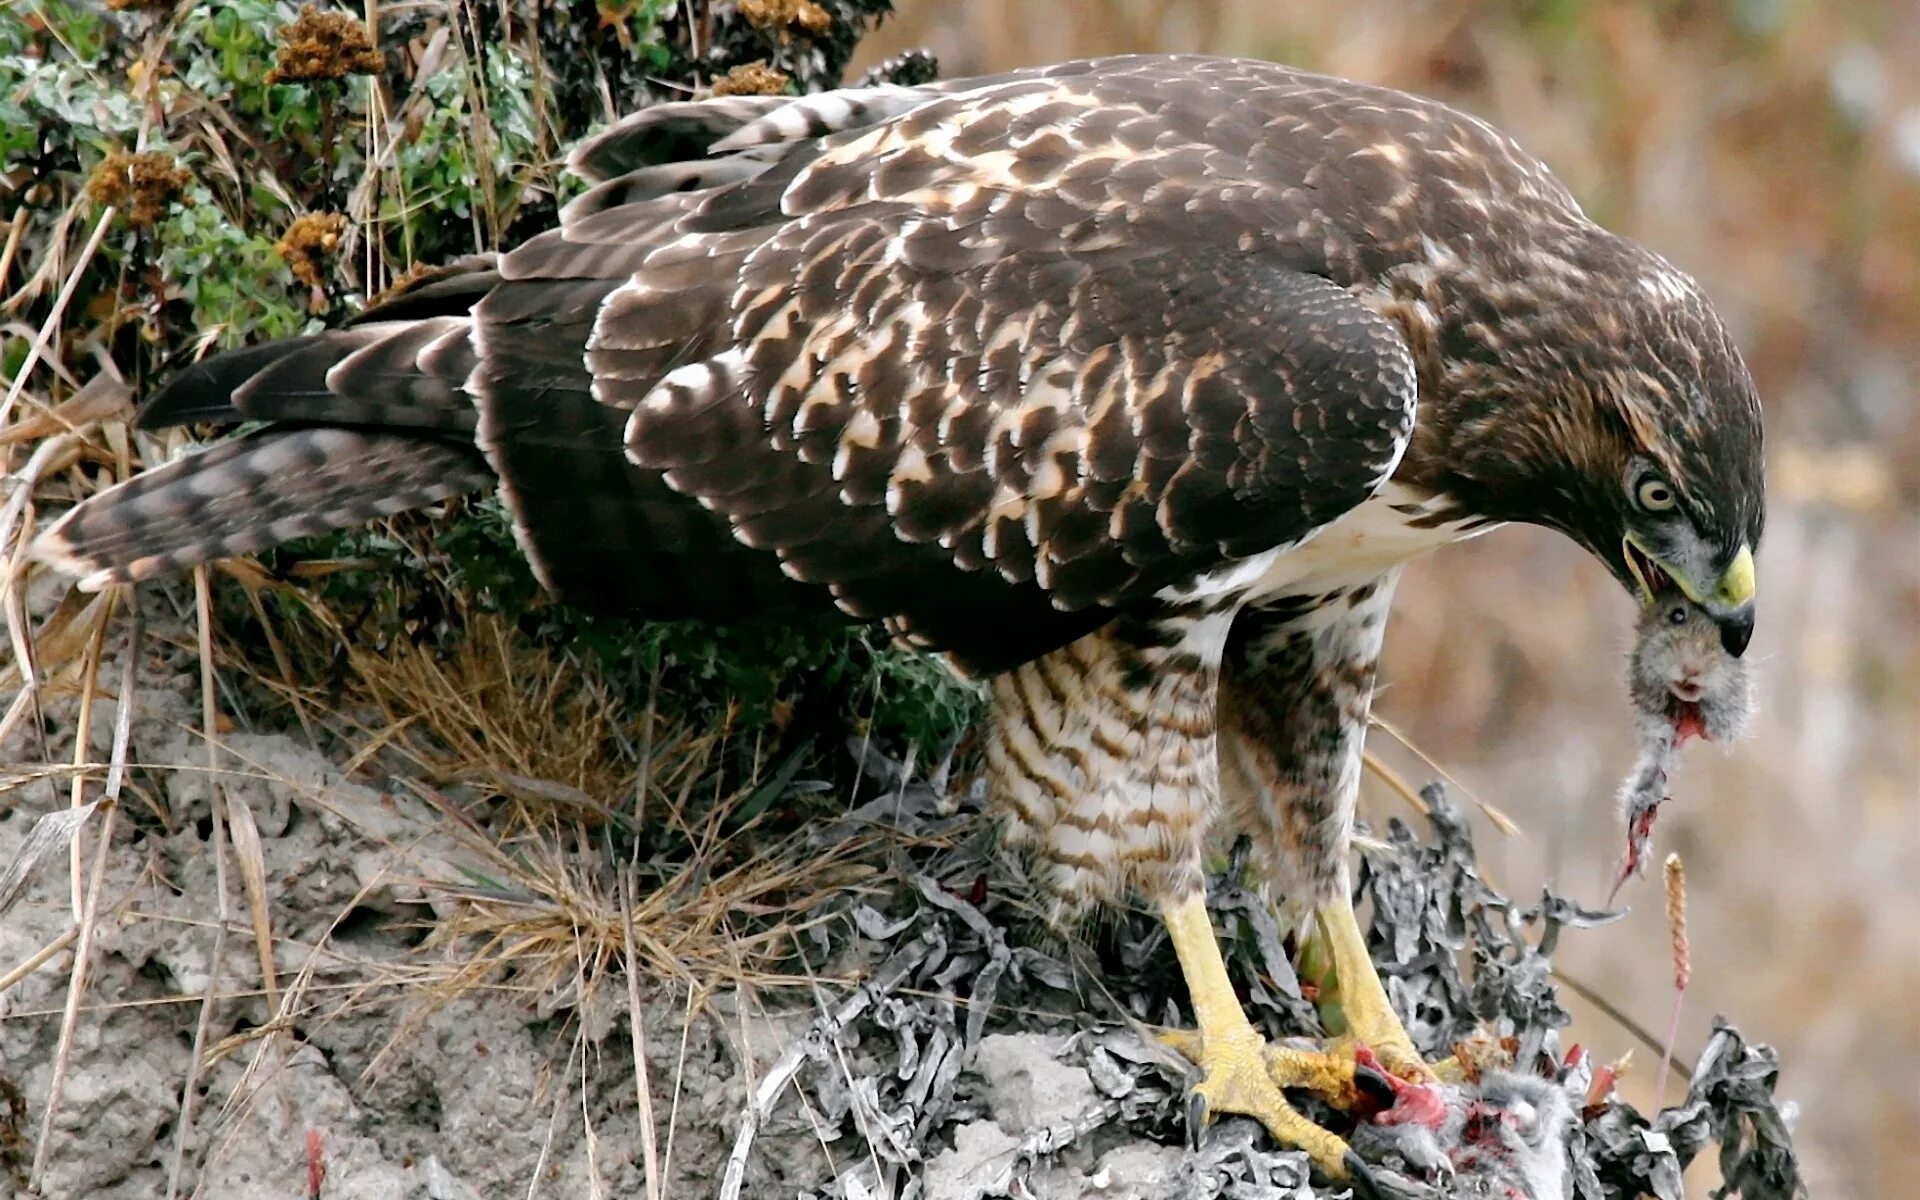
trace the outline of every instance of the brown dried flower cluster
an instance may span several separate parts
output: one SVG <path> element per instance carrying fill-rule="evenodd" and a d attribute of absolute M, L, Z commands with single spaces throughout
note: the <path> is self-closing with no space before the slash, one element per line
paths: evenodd
<path fill-rule="evenodd" d="M 324 269 L 326 262 L 338 249 L 347 225 L 346 217 L 341 213 L 304 213 L 293 221 L 276 245 L 276 250 L 289 265 L 297 280 L 314 288 L 322 287 L 325 279 Z"/>
<path fill-rule="evenodd" d="M 832 28 L 832 15 L 814 0 L 739 0 L 737 7 L 740 16 L 757 29 L 784 32 L 793 26 L 797 26 L 814 35 L 824 34 Z"/>
<path fill-rule="evenodd" d="M 734 67 L 713 83 L 711 90 L 713 96 L 754 95 L 777 95 L 787 93 L 791 83 L 791 77 L 762 61 Z"/>
<path fill-rule="evenodd" d="M 95 169 L 87 184 L 87 194 L 95 203 L 112 207 L 123 213 L 130 224 L 141 227 L 151 226 L 165 216 L 172 203 L 180 201 L 193 176 L 169 153 L 158 150 L 133 154 L 118 152 L 108 155 Z"/>
<path fill-rule="evenodd" d="M 268 83 L 289 83 L 341 78 L 353 74 L 374 74 L 382 68 L 383 61 L 363 23 L 343 13 L 318 12 L 312 5 L 305 5 L 295 20 L 283 28 L 275 66 L 267 76 Z"/>

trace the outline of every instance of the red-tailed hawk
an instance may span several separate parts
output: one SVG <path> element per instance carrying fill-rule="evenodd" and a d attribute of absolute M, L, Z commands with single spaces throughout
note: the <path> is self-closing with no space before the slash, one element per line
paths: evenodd
<path fill-rule="evenodd" d="M 1290 1109 L 1279 1088 L 1308 1085 L 1339 1098 L 1380 1083 L 1340 1057 L 1266 1048 L 1237 1005 L 1201 899 L 1202 842 L 1222 830 L 1249 833 L 1267 879 L 1333 964 L 1349 1031 L 1406 1080 L 1428 1075 L 1373 971 L 1349 901 L 1347 848 L 1376 659 L 1399 566 L 1427 549 L 1510 520 L 1551 526 L 1580 541 L 1629 587 L 1677 586 L 1713 618 L 1736 656 L 1749 638 L 1762 501 L 1760 409 L 1737 351 L 1696 285 L 1657 256 L 1594 225 L 1544 167 L 1488 125 L 1429 100 L 1253 61 L 1143 55 L 940 84 L 667 104 L 640 113 L 579 148 L 572 165 L 599 185 L 564 209 L 558 227 L 497 258 L 461 263 L 374 307 L 346 329 L 216 356 L 188 369 L 142 410 L 144 424 L 260 420 L 265 428 L 143 475 L 78 507 L 39 540 L 38 555 L 94 586 L 142 578 L 474 490 L 497 487 L 541 580 L 577 604 L 725 620 L 833 606 L 991 681 L 989 768 L 1012 839 L 1038 856 L 1069 906 L 1139 891 L 1163 911 L 1194 1001 L 1199 1032 L 1173 1040 L 1202 1065 L 1205 1108 L 1254 1114 L 1337 1176 L 1354 1165 L 1343 1143 Z"/>

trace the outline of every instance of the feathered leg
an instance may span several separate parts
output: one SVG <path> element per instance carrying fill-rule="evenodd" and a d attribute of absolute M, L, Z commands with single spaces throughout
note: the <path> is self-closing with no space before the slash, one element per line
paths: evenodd
<path fill-rule="evenodd" d="M 1201 842 L 1218 806 L 1216 731 L 1218 665 L 1231 615 L 1224 613 L 1198 619 L 1125 620 L 994 680 L 989 765 L 1013 844 L 1033 851 L 1067 909 L 1119 898 L 1130 884 L 1159 906 L 1190 994 L 1198 1029 L 1168 1034 L 1165 1041 L 1201 1068 L 1193 1099 L 1196 1126 L 1209 1117 L 1232 1112 L 1255 1116 L 1282 1142 L 1305 1149 L 1336 1179 L 1364 1171 L 1340 1138 L 1312 1123 L 1285 1101 L 1282 1088 L 1306 1087 L 1344 1105 L 1354 1101 L 1357 1084 L 1353 1061 L 1266 1045 L 1239 1005 L 1204 905 Z"/>
<path fill-rule="evenodd" d="M 1371 961 L 1352 906 L 1347 858 L 1361 766 L 1361 750 L 1395 571 L 1347 589 L 1344 597 L 1297 609 L 1284 603 L 1246 610 L 1235 625 L 1224 659 L 1220 698 L 1222 785 L 1236 826 L 1252 835 L 1257 862 L 1302 933 L 1309 961 L 1318 953 L 1324 959 L 1349 1035 L 1396 1075 L 1420 1082 L 1433 1078 L 1395 1014 Z"/>

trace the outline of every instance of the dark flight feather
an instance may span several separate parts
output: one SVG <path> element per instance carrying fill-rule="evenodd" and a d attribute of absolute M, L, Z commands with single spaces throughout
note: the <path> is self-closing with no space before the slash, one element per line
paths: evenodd
<path fill-rule="evenodd" d="M 214 357 L 185 371 L 143 411 L 146 424 L 247 417 L 471 439 L 492 471 L 541 578 L 570 601 L 643 613 L 685 610 L 691 595 L 716 619 L 834 605 L 980 672 L 1003 669 L 1250 556 L 1298 543 L 1368 498 L 1406 454 L 1421 472 L 1452 470 L 1441 448 L 1412 437 L 1417 380 L 1444 372 L 1432 308 L 1475 280 L 1473 254 L 1534 253 L 1534 240 L 1592 229 L 1553 176 L 1489 127 L 1431 102 L 1266 64 L 1224 59 L 1141 57 L 1087 62 L 917 88 L 863 88 L 802 98 L 738 97 L 653 106 L 580 145 L 569 162 L 597 187 L 567 207 L 558 226 L 498 258 L 477 258 L 408 284 L 343 331 Z M 67 542 L 48 550 L 101 581 L 127 576 L 122 560 Z"/>

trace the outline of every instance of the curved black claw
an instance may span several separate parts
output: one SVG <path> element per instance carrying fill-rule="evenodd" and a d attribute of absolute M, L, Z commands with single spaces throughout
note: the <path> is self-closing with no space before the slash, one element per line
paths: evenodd
<path fill-rule="evenodd" d="M 1380 1189 L 1368 1164 L 1354 1152 L 1350 1150 L 1344 1155 L 1343 1164 L 1348 1174 L 1352 1197 L 1356 1200 L 1385 1200 L 1384 1194 Z"/>
<path fill-rule="evenodd" d="M 1395 1089 L 1388 1075 L 1380 1069 L 1360 1063 L 1355 1063 L 1353 1081 L 1355 1087 L 1364 1099 L 1375 1104 L 1380 1112 L 1394 1107 L 1397 1097 Z"/>
<path fill-rule="evenodd" d="M 1187 1127 L 1188 1147 L 1190 1151 L 1196 1152 L 1200 1149 L 1206 1128 L 1208 1116 L 1208 1107 L 1204 1096 L 1198 1092 L 1191 1092 L 1187 1100 Z"/>

